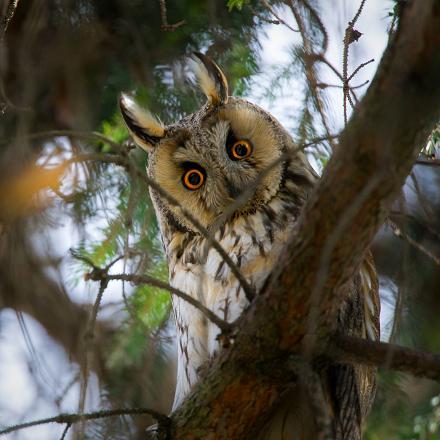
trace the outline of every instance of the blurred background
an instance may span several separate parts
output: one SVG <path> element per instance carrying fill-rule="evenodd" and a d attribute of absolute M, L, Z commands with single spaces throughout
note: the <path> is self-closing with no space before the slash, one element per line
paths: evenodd
<path fill-rule="evenodd" d="M 205 100 L 194 86 L 187 58 L 195 50 L 209 54 L 225 71 L 233 95 L 245 97 L 268 110 L 284 124 L 299 145 L 312 144 L 306 150 L 314 169 L 321 173 L 347 117 L 368 88 L 384 50 L 398 24 L 400 0 L 367 0 L 355 28 L 361 35 L 344 47 L 345 30 L 361 3 L 348 0 L 297 2 L 305 28 L 301 33 L 289 7 L 281 2 L 230 0 L 128 0 L 3 0 L 0 4 L 1 21 L 0 28 L 0 428 L 65 412 L 119 408 L 150 407 L 167 414 L 173 398 L 175 374 L 175 341 L 169 294 L 154 287 L 113 280 L 106 287 L 90 274 L 104 268 L 110 274 L 146 274 L 167 282 L 167 267 L 163 257 L 157 224 L 142 175 L 147 159 L 145 153 L 133 147 L 118 111 L 117 100 L 120 91 L 129 92 L 167 124 L 195 110 Z M 433 133 L 393 207 L 390 217 L 373 242 L 373 252 L 380 277 L 382 309 L 382 339 L 424 350 L 440 352 L 440 130 Z M 379 374 L 379 386 L 376 401 L 366 427 L 365 439 L 440 439 L 440 387 L 434 383 L 382 369 Z M 73 426 L 64 434 L 64 425 L 41 425 L 4 436 L 9 439 L 51 439 L 68 438 L 140 439 L 152 420 L 146 416 L 106 418 Z M 350 81 L 350 88 L 344 93 L 343 82 L 358 66 L 371 60 Z"/>

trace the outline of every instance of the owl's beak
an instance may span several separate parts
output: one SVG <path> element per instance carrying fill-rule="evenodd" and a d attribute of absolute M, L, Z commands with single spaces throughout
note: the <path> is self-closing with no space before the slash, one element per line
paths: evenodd
<path fill-rule="evenodd" d="M 228 180 L 226 178 L 226 185 L 229 196 L 233 199 L 237 199 L 241 194 L 242 193 L 242 189 L 239 188 L 232 183 Z"/>

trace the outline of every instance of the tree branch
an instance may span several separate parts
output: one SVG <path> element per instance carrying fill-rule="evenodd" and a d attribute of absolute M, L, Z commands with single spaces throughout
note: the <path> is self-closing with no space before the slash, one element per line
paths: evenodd
<path fill-rule="evenodd" d="M 353 19 L 349 22 L 344 34 L 343 45 L 343 103 L 344 119 L 344 123 L 347 124 L 347 100 L 353 105 L 350 100 L 349 86 L 349 82 L 363 66 L 367 64 L 371 62 L 372 60 L 369 61 L 365 64 L 364 63 L 356 69 L 352 75 L 348 76 L 348 65 L 349 47 L 352 42 L 356 41 L 355 32 L 354 26 L 361 14 L 366 0 L 361 0 L 360 5 Z M 358 32 L 358 38 L 362 35 Z"/>
<path fill-rule="evenodd" d="M 87 279 L 104 282 L 115 280 L 127 281 L 137 285 L 147 284 L 167 291 L 171 294 L 176 296 L 184 300 L 200 311 L 207 319 L 217 325 L 225 334 L 229 334 L 232 330 L 233 326 L 229 323 L 218 317 L 216 314 L 206 307 L 199 301 L 182 291 L 173 287 L 167 283 L 147 275 L 127 274 L 116 274 L 110 275 L 104 270 L 95 267 L 93 271 L 87 274 Z"/>
<path fill-rule="evenodd" d="M 88 131 L 66 130 L 47 130 L 49 131 L 34 132 L 22 137 L 18 137 L 14 139 L 17 143 L 18 142 L 23 139 L 30 140 L 42 139 L 44 140 L 53 138 L 58 137 L 66 137 L 79 139 L 92 140 L 96 141 L 98 140 L 111 146 L 116 151 L 121 151 L 123 146 L 101 133 L 97 132 Z M 10 141 L 6 142 L 4 139 L 1 143 L 10 143 Z"/>
<path fill-rule="evenodd" d="M 431 379 L 435 381 L 440 381 L 440 355 L 417 350 L 392 344 L 371 341 L 359 338 L 342 335 L 337 335 L 330 346 L 327 350 L 327 354 L 339 362 L 346 363 L 355 363 L 376 366 L 382 366 L 386 368 L 400 371 L 415 376 Z"/>
<path fill-rule="evenodd" d="M 158 421 L 160 427 L 166 432 L 168 431 L 169 419 L 168 417 L 154 410 L 146 408 L 124 408 L 122 409 L 106 410 L 80 414 L 75 413 L 67 414 L 63 413 L 53 417 L 42 419 L 11 426 L 0 431 L 0 435 L 4 435 L 23 429 L 35 426 L 52 423 L 64 424 L 71 425 L 86 420 L 94 420 L 102 418 L 112 417 L 126 415 L 143 415 L 148 414 Z"/>
<path fill-rule="evenodd" d="M 430 259 L 437 265 L 440 266 L 440 257 L 438 257 L 420 243 L 415 240 L 411 237 L 392 221 L 388 218 L 387 223 L 391 228 L 395 236 L 400 238 L 408 243 L 413 247 Z"/>
<path fill-rule="evenodd" d="M 201 439 L 209 432 L 217 439 L 240 439 L 249 434 L 249 428 L 258 426 L 274 409 L 278 400 L 288 388 L 285 357 L 290 353 L 301 353 L 307 333 L 312 291 L 317 299 L 316 329 L 317 347 L 329 340 L 339 305 L 344 298 L 344 287 L 354 276 L 373 237 L 385 219 L 387 212 L 430 133 L 440 118 L 440 56 L 440 6 L 438 0 L 427 0 L 423 2 L 411 2 L 406 7 L 398 30 L 383 58 L 370 88 L 341 135 L 340 140 L 319 184 L 300 218 L 297 231 L 263 290 L 239 320 L 235 343 L 228 349 L 221 351 L 192 393 L 172 416 L 173 439 L 192 439 L 195 432 Z"/>
<path fill-rule="evenodd" d="M 323 43 L 321 51 L 317 54 L 313 52 L 313 43 L 307 31 L 307 27 L 298 7 L 297 3 L 290 0 L 285 0 L 285 2 L 291 10 L 297 24 L 302 39 L 304 52 L 303 58 L 305 65 L 305 70 L 306 78 L 310 88 L 315 106 L 320 116 L 326 134 L 331 140 L 331 132 L 325 110 L 325 104 L 317 87 L 318 82 L 315 62 L 317 58 L 322 57 L 326 49 L 327 43 L 327 34 L 320 20 L 319 21 L 323 31 Z M 335 148 L 334 144 L 330 141 L 331 148 Z"/>
<path fill-rule="evenodd" d="M 97 317 L 105 289 L 107 288 L 108 282 L 106 279 L 100 281 L 100 286 L 92 309 L 90 313 L 88 322 L 87 329 L 84 335 L 84 353 L 85 351 L 83 362 L 81 366 L 82 378 L 80 389 L 79 410 L 80 415 L 83 416 L 84 412 L 90 369 L 90 361 L 93 355 L 92 349 L 93 347 L 93 340 L 95 336 L 95 332 Z M 84 417 L 82 417 L 80 427 L 80 437 L 82 437 L 84 433 Z"/>
<path fill-rule="evenodd" d="M 284 20 L 278 15 L 274 9 L 267 0 L 262 0 L 263 5 L 268 9 L 273 16 L 277 19 L 278 23 L 280 23 L 287 27 L 289 29 L 294 32 L 299 32 L 299 30 L 295 29 L 292 27 Z"/>
<path fill-rule="evenodd" d="M 440 159 L 423 159 L 421 158 L 416 161 L 416 162 L 418 165 L 435 166 L 440 166 Z"/>
<path fill-rule="evenodd" d="M 167 10 L 166 1 L 164 0 L 159 0 L 160 9 L 161 21 L 162 23 L 161 28 L 166 31 L 174 31 L 186 23 L 186 21 L 182 20 L 174 24 L 169 24 L 168 21 Z"/>

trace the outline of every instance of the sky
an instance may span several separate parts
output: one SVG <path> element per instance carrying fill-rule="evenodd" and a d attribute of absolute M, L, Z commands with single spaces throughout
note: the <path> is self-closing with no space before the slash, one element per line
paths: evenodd
<path fill-rule="evenodd" d="M 29 317 L 24 317 L 28 331 L 27 337 L 15 312 L 8 310 L 0 314 L 0 424 L 5 425 L 55 415 L 60 412 L 76 411 L 79 393 L 78 386 L 69 387 L 58 407 L 51 402 L 51 397 L 67 387 L 77 373 L 77 369 L 71 365 L 64 352 L 46 334 L 39 324 Z M 262 91 L 268 85 L 267 77 L 274 67 L 289 61 L 289 46 L 293 43 L 299 43 L 299 35 L 280 25 L 267 24 L 261 37 L 262 51 L 262 73 L 258 77 L 248 98 L 268 110 L 287 127 L 292 127 L 292 114 L 301 110 L 300 85 L 291 81 L 283 89 L 281 98 L 273 102 L 261 97 Z M 360 63 L 372 58 L 376 60 L 360 72 L 353 82 L 357 84 L 371 78 L 376 69 L 387 41 L 386 26 L 389 21 L 386 16 L 393 2 L 380 0 L 368 0 L 356 27 L 363 35 L 359 41 L 350 46 L 350 71 Z M 324 23 L 331 35 L 328 57 L 335 66 L 342 66 L 342 40 L 346 24 L 353 16 L 358 3 L 351 0 L 321 1 Z M 54 252 L 61 256 L 67 255 L 69 248 L 76 246 L 79 239 L 68 219 L 63 219 L 62 223 L 49 233 Z M 64 427 L 55 425 L 45 425 L 20 431 L 15 435 L 9 435 L 4 439 L 43 440 L 58 439 Z M 336 88 L 331 91 L 330 98 L 327 103 L 332 127 L 336 133 L 343 125 L 342 110 L 342 90 Z M 90 287 L 81 282 L 70 291 L 73 299 L 79 302 L 91 302 L 96 292 L 96 286 Z M 113 282 L 105 293 L 103 304 L 121 300 L 121 285 Z M 96 380 L 92 379 L 87 406 L 89 410 L 99 408 L 99 397 L 97 393 Z M 331 84 L 339 84 L 334 75 L 323 69 L 323 80 Z M 281 14 L 285 20 L 295 27 L 293 17 L 285 11 Z M 69 278 L 72 265 L 63 264 L 64 277 Z M 383 326 L 389 319 L 389 313 L 383 312 Z M 115 266 L 114 271 L 119 272 L 121 267 Z M 97 230 L 99 225 L 91 225 Z"/>

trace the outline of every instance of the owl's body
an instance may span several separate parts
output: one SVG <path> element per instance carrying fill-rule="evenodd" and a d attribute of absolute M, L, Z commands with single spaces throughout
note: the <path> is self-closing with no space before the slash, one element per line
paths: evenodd
<path fill-rule="evenodd" d="M 148 114 L 143 112 L 127 97 L 120 101 L 125 120 L 136 142 L 149 152 L 148 174 L 167 192 L 180 202 L 214 237 L 230 257 L 251 286 L 258 292 L 279 259 L 282 249 L 295 231 L 296 222 L 317 178 L 303 153 L 297 150 L 290 136 L 275 119 L 262 109 L 242 99 L 228 97 L 226 80 L 218 67 L 203 55 L 198 54 L 199 81 L 210 101 L 198 111 L 173 126 L 163 127 Z M 233 322 L 249 304 L 242 286 L 218 252 L 208 245 L 206 236 L 175 206 L 151 189 L 151 194 L 160 225 L 163 243 L 169 266 L 170 284 L 195 298 L 226 321 Z M 172 298 L 178 336 L 178 364 L 177 385 L 173 409 L 177 408 L 199 379 L 200 367 L 220 349 L 219 329 L 198 310 L 180 298 Z M 340 439 L 360 439 L 360 423 L 370 404 L 374 389 L 374 373 L 371 369 L 348 366 L 334 366 L 319 372 L 335 415 L 335 431 Z M 374 269 L 367 259 L 351 286 L 350 293 L 339 314 L 338 331 L 374 339 L 378 339 L 378 303 Z M 260 438 L 275 440 L 294 438 L 316 439 L 313 416 L 307 395 L 297 386 L 285 399 L 261 433 Z M 240 199 L 246 189 L 250 192 L 245 200 Z M 231 213 L 227 211 L 233 203 L 237 208 Z M 343 416 L 348 420 L 339 420 Z"/>
<path fill-rule="evenodd" d="M 258 291 L 277 262 L 280 254 L 293 229 L 298 214 L 298 202 L 302 203 L 306 196 L 306 191 L 295 184 L 295 178 L 307 183 L 307 189 L 311 189 L 314 178 L 314 174 L 296 161 L 291 164 L 282 188 L 262 209 L 244 216 L 234 217 L 223 225 L 215 232 L 214 237 L 232 259 L 248 282 Z M 226 321 L 232 322 L 241 314 L 248 304 L 245 294 L 238 280 L 216 250 L 212 247 L 206 252 L 207 240 L 200 235 L 174 229 L 172 225 L 165 222 L 161 227 L 169 264 L 170 282 L 173 286 L 191 295 Z M 178 406 L 197 380 L 197 369 L 220 347 L 217 339 L 219 329 L 185 301 L 174 297 L 173 305 L 179 336 L 178 380 L 174 407 Z"/>

